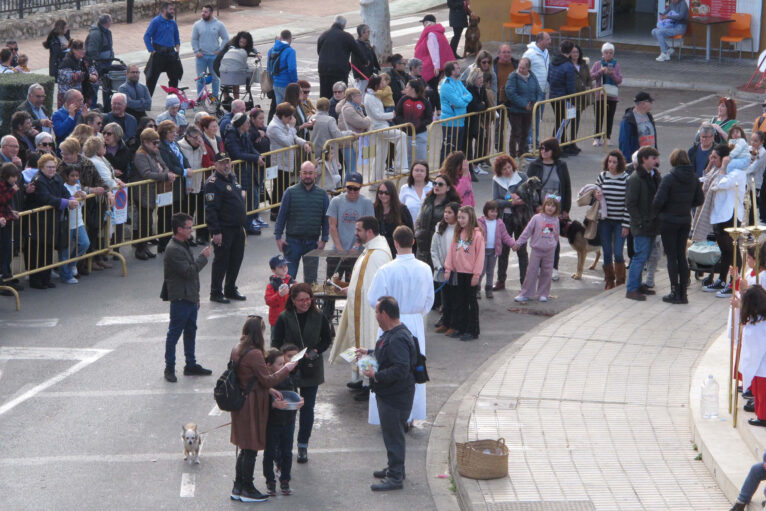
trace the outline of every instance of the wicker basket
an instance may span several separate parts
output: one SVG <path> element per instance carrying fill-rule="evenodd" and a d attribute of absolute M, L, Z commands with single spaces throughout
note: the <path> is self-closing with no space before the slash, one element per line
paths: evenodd
<path fill-rule="evenodd" d="M 463 443 L 456 443 L 457 466 L 459 474 L 464 477 L 481 480 L 502 478 L 508 475 L 508 451 L 503 437 L 498 440 L 480 440 Z"/>

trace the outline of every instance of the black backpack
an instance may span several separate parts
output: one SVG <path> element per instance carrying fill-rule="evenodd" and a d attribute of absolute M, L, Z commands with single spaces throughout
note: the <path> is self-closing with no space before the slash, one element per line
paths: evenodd
<path fill-rule="evenodd" d="M 242 359 L 250 350 L 246 350 L 239 358 L 237 362 L 230 360 L 226 369 L 219 378 L 214 389 L 214 398 L 220 410 L 229 412 L 240 410 L 244 404 L 247 396 L 251 391 L 256 379 L 255 376 L 244 390 L 241 390 L 236 372 L 238 366 Z"/>
<path fill-rule="evenodd" d="M 273 77 L 279 74 L 282 70 L 280 65 L 281 55 L 289 46 L 285 46 L 278 51 L 274 51 L 269 55 L 267 65 L 267 70 L 269 75 Z"/>
<path fill-rule="evenodd" d="M 417 337 L 413 336 L 413 340 L 417 351 L 415 365 L 413 369 L 413 373 L 416 384 L 423 384 L 430 381 L 427 370 L 426 365 L 426 356 L 422 354 Z"/>

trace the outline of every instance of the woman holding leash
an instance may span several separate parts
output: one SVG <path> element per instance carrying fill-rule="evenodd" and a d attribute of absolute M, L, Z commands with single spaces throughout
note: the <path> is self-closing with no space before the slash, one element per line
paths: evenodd
<path fill-rule="evenodd" d="M 269 393 L 281 401 L 281 394 L 271 388 L 286 379 L 298 362 L 288 362 L 278 371 L 271 373 L 266 365 L 264 354 L 264 337 L 265 323 L 260 316 L 249 316 L 244 325 L 239 343 L 233 348 L 230 359 L 238 363 L 236 371 L 241 386 L 246 387 L 253 379 L 256 383 L 248 395 L 241 409 L 231 412 L 231 434 L 230 441 L 240 449 L 236 463 L 235 480 L 230 499 L 245 502 L 263 502 L 269 496 L 260 492 L 254 487 L 253 478 L 257 451 L 266 448 L 266 433 L 270 404 Z"/>

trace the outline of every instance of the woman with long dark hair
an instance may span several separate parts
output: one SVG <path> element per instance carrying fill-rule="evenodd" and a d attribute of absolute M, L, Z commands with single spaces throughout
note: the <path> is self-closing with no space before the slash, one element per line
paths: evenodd
<path fill-rule="evenodd" d="M 606 211 L 601 211 L 598 223 L 598 231 L 602 246 L 603 260 L 603 268 L 605 276 L 605 289 L 607 290 L 625 283 L 626 277 L 626 270 L 623 252 L 624 243 L 630 230 L 630 218 L 625 203 L 628 175 L 625 171 L 626 163 L 620 150 L 611 150 L 604 159 L 602 171 L 597 178 L 595 183 L 598 188 L 596 198 L 603 201 L 606 207 Z"/>
<path fill-rule="evenodd" d="M 240 31 L 232 38 L 228 42 L 220 53 L 215 58 L 213 66 L 215 73 L 220 76 L 221 72 L 220 68 L 223 58 L 229 51 L 234 49 L 243 50 L 243 52 L 239 52 L 242 56 L 240 64 L 246 69 L 247 67 L 247 56 L 257 52 L 254 47 L 252 36 L 248 31 Z M 239 98 L 239 86 L 233 87 L 229 86 L 222 87 L 223 96 L 221 99 L 221 103 L 230 101 L 232 99 L 228 96 L 230 89 L 234 99 Z"/>
<path fill-rule="evenodd" d="M 457 332 L 458 326 L 456 322 L 457 314 L 455 307 L 456 302 L 455 292 L 457 288 L 457 274 L 453 274 L 449 279 L 444 278 L 444 270 L 447 256 L 453 239 L 457 216 L 460 206 L 459 202 L 449 202 L 444 209 L 443 219 L 438 224 L 436 231 L 433 235 L 430 249 L 431 257 L 434 268 L 434 279 L 435 285 L 442 286 L 441 294 L 441 316 L 436 325 L 436 332 L 451 335 Z"/>
<path fill-rule="evenodd" d="M 300 349 L 307 348 L 307 352 L 301 360 L 294 382 L 304 400 L 304 404 L 300 412 L 297 440 L 298 451 L 297 463 L 308 463 L 307 449 L 314 421 L 314 410 L 318 388 L 324 381 L 323 353 L 330 347 L 334 335 L 328 319 L 319 311 L 310 284 L 299 283 L 292 286 L 284 310 L 279 316 L 275 325 L 271 342 L 272 347 L 280 348 L 285 344 L 296 344 Z"/>
<path fill-rule="evenodd" d="M 413 221 L 409 209 L 402 205 L 396 192 L 395 184 L 389 180 L 382 181 L 376 193 L 374 204 L 375 215 L 379 222 L 380 226 L 380 234 L 385 237 L 391 250 L 392 255 L 396 255 L 393 239 L 393 232 L 399 225 L 404 225 L 414 231 Z"/>
<path fill-rule="evenodd" d="M 402 185 L 399 192 L 399 199 L 402 204 L 409 209 L 412 218 L 415 219 L 418 217 L 421 205 L 426 196 L 432 191 L 433 185 L 429 178 L 429 171 L 428 162 L 421 160 L 416 160 L 412 163 L 406 184 Z"/>
<path fill-rule="evenodd" d="M 236 462 L 234 487 L 231 492 L 231 499 L 246 502 L 257 502 L 264 501 L 269 497 L 254 488 L 253 479 L 257 451 L 266 448 L 266 433 L 270 404 L 270 394 L 276 398 L 281 398 L 281 394 L 271 388 L 286 379 L 298 362 L 288 362 L 273 374 L 266 366 L 264 352 L 265 347 L 264 338 L 265 323 L 260 316 L 249 316 L 244 325 L 239 343 L 232 350 L 230 359 L 237 364 L 236 373 L 242 390 L 250 388 L 242 408 L 231 412 L 231 427 L 230 442 L 240 449 Z"/>
<path fill-rule="evenodd" d="M 53 77 L 58 81 L 58 69 L 61 61 L 65 55 L 65 51 L 68 47 L 71 40 L 70 33 L 66 20 L 62 19 L 58 19 L 54 24 L 53 28 L 49 33 L 46 39 L 42 44 L 50 53 L 49 60 L 49 75 Z"/>
<path fill-rule="evenodd" d="M 428 264 L 433 270 L 433 264 L 431 258 L 431 240 L 437 224 L 443 217 L 444 209 L 448 203 L 453 202 L 460 203 L 460 198 L 452 183 L 451 179 L 445 174 L 438 174 L 434 180 L 434 187 L 432 191 L 426 198 L 421 206 L 420 212 L 415 224 L 416 258 Z"/>

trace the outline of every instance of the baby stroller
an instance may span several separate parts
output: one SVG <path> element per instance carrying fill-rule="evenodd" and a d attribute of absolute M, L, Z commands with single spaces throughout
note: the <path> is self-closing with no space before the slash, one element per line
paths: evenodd
<path fill-rule="evenodd" d="M 710 235 L 706 241 L 692 243 L 687 250 L 687 258 L 690 270 L 694 275 L 696 280 L 702 280 L 706 274 L 713 275 L 721 256 L 721 252 L 715 241 L 710 239 L 714 235 Z"/>
<path fill-rule="evenodd" d="M 241 91 L 240 87 L 244 87 L 244 94 L 241 98 L 245 103 L 248 111 L 254 107 L 254 103 L 251 88 L 253 83 L 258 83 L 260 79 L 260 74 L 262 71 L 260 53 L 257 52 L 248 54 L 244 49 L 238 48 L 231 48 L 221 58 L 219 70 L 220 82 L 222 93 L 221 104 L 225 110 L 230 111 L 232 98 L 229 93 L 233 90 Z M 255 58 L 251 65 L 246 61 L 249 57 Z"/>
<path fill-rule="evenodd" d="M 102 78 L 104 88 L 109 89 L 112 93 L 116 93 L 121 85 L 126 82 L 127 76 L 127 65 L 120 59 L 114 57 L 106 69 L 106 73 L 103 73 Z"/>

